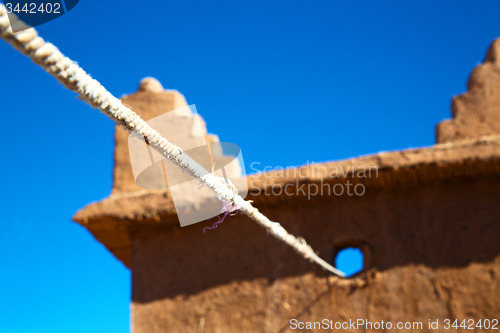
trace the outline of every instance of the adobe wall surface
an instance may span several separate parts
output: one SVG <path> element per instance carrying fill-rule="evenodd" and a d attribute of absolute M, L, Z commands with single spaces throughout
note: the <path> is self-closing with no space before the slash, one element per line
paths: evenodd
<path fill-rule="evenodd" d="M 131 107 L 133 111 L 140 115 L 143 120 L 148 121 L 155 117 L 174 110 L 188 105 L 183 95 L 174 90 L 164 90 L 160 83 L 156 79 L 150 78 L 144 78 L 141 82 L 136 93 L 129 95 L 123 96 L 121 100 L 123 104 Z M 114 157 L 113 182 L 113 193 L 129 192 L 142 190 L 143 189 L 136 185 L 132 171 L 128 142 L 129 133 L 116 125 L 114 140 L 115 144 Z"/>
<path fill-rule="evenodd" d="M 262 212 L 285 227 L 291 233 L 305 238 L 323 258 L 333 260 L 336 251 L 345 246 L 359 246 L 365 253 L 365 271 L 347 281 L 328 275 L 267 234 L 251 220 L 239 215 L 226 220 L 219 228 L 202 233 L 202 228 L 211 224 L 205 222 L 182 228 L 177 226 L 161 231 L 137 232 L 132 235 L 132 328 L 134 333 L 151 332 L 287 332 L 292 317 L 304 322 L 326 319 L 337 321 L 367 319 L 373 321 L 422 321 L 425 329 L 428 320 L 500 318 L 500 222 L 500 177 L 460 179 L 453 182 L 385 191 L 371 191 L 360 197 L 324 197 L 309 201 L 303 199 L 265 208 Z"/>

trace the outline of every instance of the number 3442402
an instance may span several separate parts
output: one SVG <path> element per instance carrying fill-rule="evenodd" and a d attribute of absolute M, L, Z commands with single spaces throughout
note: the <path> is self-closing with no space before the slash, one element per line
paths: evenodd
<path fill-rule="evenodd" d="M 480 319 L 476 321 L 473 319 L 463 320 L 460 322 L 457 318 L 453 322 L 449 319 L 444 319 L 444 329 L 458 329 L 458 328 L 475 330 L 473 329 L 487 329 L 498 330 L 498 319 L 486 319 L 482 320 Z"/>
<path fill-rule="evenodd" d="M 22 6 L 18 3 L 5 3 L 5 7 L 7 8 L 7 12 L 10 13 L 15 12 L 19 13 L 21 12 L 34 14 L 39 13 L 46 13 L 61 14 L 61 7 L 60 3 L 42 3 L 38 5 L 34 3 L 29 3 L 31 4 L 26 3 Z"/>

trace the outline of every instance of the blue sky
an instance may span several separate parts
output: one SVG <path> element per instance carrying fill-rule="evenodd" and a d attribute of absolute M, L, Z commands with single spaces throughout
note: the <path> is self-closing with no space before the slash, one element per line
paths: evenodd
<path fill-rule="evenodd" d="M 435 123 L 450 117 L 449 103 L 452 96 L 464 91 L 470 70 L 482 60 L 491 41 L 500 35 L 500 2 L 496 0 L 472 1 L 241 1 L 155 1 L 143 2 L 82 0 L 71 12 L 38 28 L 40 34 L 81 66 L 116 96 L 134 92 L 141 78 L 154 75 L 166 88 L 178 89 L 206 120 L 209 131 L 241 146 L 248 173 L 252 162 L 259 162 L 261 166 L 288 166 L 339 159 L 381 151 L 433 145 Z M 109 196 L 112 178 L 113 122 L 77 99 L 27 58 L 0 40 L 2 71 L 0 94 L 3 127 L 0 138 L 3 142 L 0 169 L 2 175 L 0 253 L 0 332 L 127 332 L 129 325 L 130 273 L 81 227 L 69 220 L 74 212 L 88 203 Z"/>
<path fill-rule="evenodd" d="M 335 258 L 335 267 L 339 269 L 344 273 L 347 278 L 362 270 L 363 266 L 364 256 L 362 251 L 358 248 L 349 247 L 340 250 L 337 254 Z"/>

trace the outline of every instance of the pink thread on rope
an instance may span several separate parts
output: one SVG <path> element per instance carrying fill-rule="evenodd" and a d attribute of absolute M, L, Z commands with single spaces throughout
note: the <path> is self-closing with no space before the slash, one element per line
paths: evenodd
<path fill-rule="evenodd" d="M 225 202 L 223 212 L 224 210 L 224 215 L 221 219 L 220 215 L 216 216 L 218 217 L 218 221 L 213 224 L 212 227 L 206 227 L 203 229 L 203 233 L 205 233 L 207 229 L 211 230 L 217 228 L 218 224 L 222 223 L 227 216 L 233 216 L 237 214 L 240 207 L 241 206 L 234 205 L 234 206 L 230 203 L 226 203 Z"/>

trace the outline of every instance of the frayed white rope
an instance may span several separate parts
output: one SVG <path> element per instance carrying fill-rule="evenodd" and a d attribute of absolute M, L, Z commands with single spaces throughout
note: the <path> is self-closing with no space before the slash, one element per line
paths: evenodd
<path fill-rule="evenodd" d="M 5 6 L 0 3 L 0 36 L 15 48 L 24 54 L 63 84 L 67 88 L 77 93 L 79 98 L 105 114 L 123 128 L 135 134 L 148 140 L 149 145 L 183 170 L 199 180 L 211 189 L 226 207 L 237 207 L 245 214 L 262 226 L 271 234 L 293 248 L 305 258 L 318 264 L 326 270 L 343 277 L 345 275 L 320 258 L 305 241 L 290 234 L 278 223 L 269 220 L 247 201 L 237 194 L 236 188 L 231 184 L 207 171 L 178 147 L 167 140 L 153 129 L 136 114 L 110 93 L 97 81 L 90 76 L 74 62 L 65 56 L 52 43 L 47 43 L 39 37 L 34 27 L 14 34 L 11 27 L 27 28 L 27 24 L 17 19 L 16 15 L 11 15 L 9 20 Z"/>

